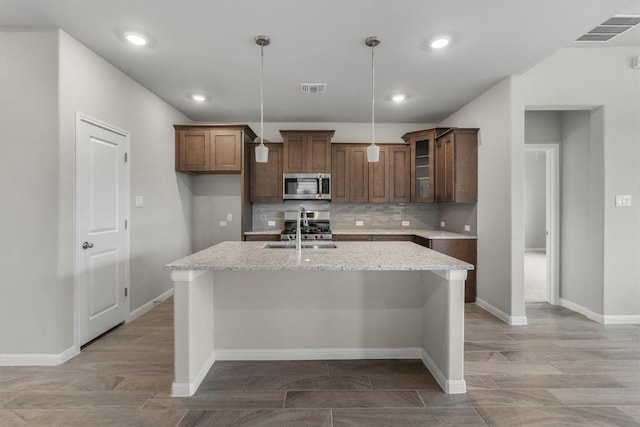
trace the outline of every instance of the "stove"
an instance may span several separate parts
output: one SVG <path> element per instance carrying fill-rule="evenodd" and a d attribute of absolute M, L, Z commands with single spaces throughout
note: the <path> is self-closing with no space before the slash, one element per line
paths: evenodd
<path fill-rule="evenodd" d="M 301 220 L 301 240 L 332 240 L 332 233 L 329 221 L 330 211 L 307 211 L 307 219 L 308 225 L 304 225 L 304 215 Z M 297 211 L 284 211 L 284 227 L 281 233 L 281 241 L 295 241 L 297 225 Z"/>

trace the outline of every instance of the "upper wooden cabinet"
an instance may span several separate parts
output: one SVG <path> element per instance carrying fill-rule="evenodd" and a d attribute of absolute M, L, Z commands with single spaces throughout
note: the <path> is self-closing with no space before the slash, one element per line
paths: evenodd
<path fill-rule="evenodd" d="M 268 162 L 264 163 L 260 163 L 256 162 L 255 149 L 256 144 L 251 144 L 247 147 L 250 151 L 251 162 L 250 165 L 251 180 L 250 191 L 250 202 L 274 202 L 281 203 L 283 199 L 282 162 L 283 152 L 283 144 L 277 143 L 267 143 L 266 145 L 269 149 L 268 158 Z"/>
<path fill-rule="evenodd" d="M 334 133 L 334 130 L 309 131 L 281 130 L 280 132 L 283 137 L 283 172 L 287 173 L 318 172 L 328 173 L 331 172 L 331 139 Z"/>
<path fill-rule="evenodd" d="M 410 145 L 410 200 L 415 203 L 422 202 L 431 202 L 435 201 L 435 190 L 434 186 L 435 170 L 435 139 L 438 131 L 443 131 L 447 129 L 436 128 L 406 133 L 402 138 Z"/>
<path fill-rule="evenodd" d="M 215 125 L 195 124 L 193 125 L 174 125 L 176 136 L 175 167 L 176 171 L 191 173 L 240 173 L 242 169 L 243 147 L 245 142 L 250 142 L 257 137 L 247 125 Z"/>
<path fill-rule="evenodd" d="M 371 163 L 367 161 L 367 145 L 359 144 L 332 144 L 332 202 L 347 202 L 364 203 L 368 202 L 381 203 L 409 202 L 410 198 L 409 183 L 409 147 L 405 145 L 391 144 L 380 145 L 380 161 Z"/>
<path fill-rule="evenodd" d="M 463 129 L 453 128 L 437 136 L 435 140 L 435 202 L 477 202 L 477 135 L 478 129 Z"/>

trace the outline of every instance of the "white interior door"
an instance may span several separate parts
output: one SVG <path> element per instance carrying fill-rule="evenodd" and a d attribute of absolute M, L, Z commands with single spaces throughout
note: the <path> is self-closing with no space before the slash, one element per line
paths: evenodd
<path fill-rule="evenodd" d="M 128 159 L 129 137 L 127 133 L 78 115 L 76 122 L 76 233 L 78 312 L 78 332 L 79 346 L 84 344 L 125 320 L 128 312 L 128 247 L 127 228 L 129 175 L 128 170 Z"/>

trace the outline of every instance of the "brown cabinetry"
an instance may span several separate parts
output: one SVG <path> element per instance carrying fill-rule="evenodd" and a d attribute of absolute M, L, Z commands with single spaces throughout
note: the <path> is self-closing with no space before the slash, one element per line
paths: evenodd
<path fill-rule="evenodd" d="M 251 129 L 245 125 L 174 125 L 176 132 L 175 170 L 194 174 L 201 173 L 240 173 L 242 169 L 243 144 L 254 139 L 255 135 Z"/>
<path fill-rule="evenodd" d="M 331 172 L 331 141 L 334 131 L 299 131 L 281 130 L 280 132 L 283 137 L 283 172 L 288 172 L 299 173 L 303 172 L 320 173 L 327 173 Z"/>
<path fill-rule="evenodd" d="M 366 150 L 368 145 L 357 144 L 332 144 L 332 202 L 349 202 L 356 203 L 377 202 L 381 203 L 410 202 L 409 181 L 409 146 L 389 144 L 380 146 L 380 158 L 379 162 L 368 163 Z"/>
<path fill-rule="evenodd" d="M 437 133 L 447 129 L 435 128 L 407 133 L 401 137 L 410 145 L 410 200 L 415 203 L 420 202 L 431 202 L 435 201 L 434 185 L 435 175 L 435 141 Z"/>
<path fill-rule="evenodd" d="M 283 198 L 282 165 L 282 157 L 283 155 L 282 144 L 274 143 L 267 143 L 266 145 L 269 149 L 268 162 L 264 163 L 260 163 L 256 162 L 255 153 L 255 147 L 258 144 L 250 144 L 249 148 L 251 160 L 250 169 L 251 173 L 250 202 L 282 202 Z"/>
<path fill-rule="evenodd" d="M 473 202 L 477 201 L 477 129 L 451 129 L 439 135 L 435 138 L 435 202 Z"/>
<path fill-rule="evenodd" d="M 434 250 L 468 263 L 477 266 L 477 241 L 474 239 L 427 239 L 416 236 L 413 241 Z M 476 270 L 467 270 L 467 278 L 465 282 L 465 302 L 475 302 L 476 298 Z"/>
<path fill-rule="evenodd" d="M 332 144 L 332 202 L 356 202 L 365 203 L 369 201 L 369 164 L 367 160 L 366 146 L 362 145 L 346 144 Z"/>

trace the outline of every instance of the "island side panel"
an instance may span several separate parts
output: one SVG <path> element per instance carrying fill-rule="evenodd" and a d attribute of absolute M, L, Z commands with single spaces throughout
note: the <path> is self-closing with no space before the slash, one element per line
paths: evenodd
<path fill-rule="evenodd" d="M 421 271 L 215 271 L 215 286 L 216 358 L 220 360 L 359 358 L 382 357 L 419 358 L 421 349 L 422 293 Z"/>
<path fill-rule="evenodd" d="M 213 272 L 207 271 L 180 270 L 171 272 L 174 283 L 174 360 L 175 378 L 172 387 L 172 397 L 187 397 L 193 395 L 197 389 L 215 360 L 214 343 L 214 299 Z"/>
<path fill-rule="evenodd" d="M 449 271 L 423 271 L 424 296 L 422 333 L 423 361 L 445 392 L 451 394 L 466 393 L 466 385 L 464 378 L 464 287 L 467 270 L 453 270 Z"/>

